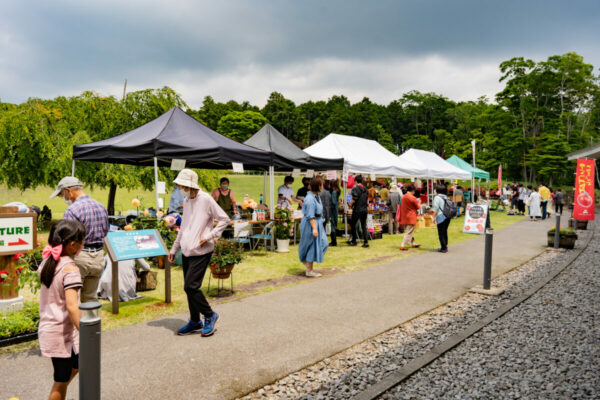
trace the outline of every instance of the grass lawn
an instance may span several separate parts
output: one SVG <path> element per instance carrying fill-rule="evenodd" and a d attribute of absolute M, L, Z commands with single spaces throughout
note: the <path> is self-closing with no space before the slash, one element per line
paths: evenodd
<path fill-rule="evenodd" d="M 290 245 L 290 253 L 265 253 L 261 251 L 253 256 L 248 255 L 243 262 L 234 268 L 234 287 L 236 291 L 234 296 L 210 299 L 212 305 L 309 281 L 301 276 L 305 267 L 298 261 L 297 246 Z M 416 240 L 422 244 L 421 248 L 402 253 L 398 249 L 403 235 L 392 236 L 384 234 L 383 239 L 372 241 L 370 250 L 346 246 L 343 237 L 339 242 L 338 247 L 330 247 L 325 258 L 325 262 L 315 267 L 326 275 L 363 269 L 379 264 L 432 251 L 438 248 L 437 230 L 433 227 L 418 230 L 415 235 Z M 140 292 L 143 298 L 120 304 L 120 314 L 114 315 L 110 312 L 111 308 L 109 301 L 103 301 L 103 328 L 107 329 L 155 319 L 187 311 L 187 304 L 183 286 L 183 279 L 181 267 L 174 267 L 172 271 L 172 293 L 173 303 L 169 305 L 164 304 L 164 271 L 155 269 L 158 273 L 158 285 L 156 291 Z M 460 217 L 452 222 L 449 229 L 449 244 L 462 242 L 473 238 L 477 235 L 461 233 L 464 219 Z M 492 227 L 497 231 L 521 220 L 523 217 L 511 216 L 498 212 L 492 212 Z M 26 300 L 35 301 L 38 296 L 25 291 L 21 291 Z M 211 280 L 211 295 L 215 295 L 216 280 Z M 203 289 L 207 290 L 208 282 L 207 275 Z M 225 283 L 225 288 L 229 287 L 228 279 Z"/>

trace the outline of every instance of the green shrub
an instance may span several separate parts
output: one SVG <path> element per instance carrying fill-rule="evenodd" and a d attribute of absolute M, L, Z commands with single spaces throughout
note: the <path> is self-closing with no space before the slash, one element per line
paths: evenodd
<path fill-rule="evenodd" d="M 39 310 L 37 304 L 26 303 L 23 309 L 15 312 L 7 313 L 0 313 L 0 339 L 5 339 L 22 334 L 36 332 L 38 328 L 39 320 Z"/>

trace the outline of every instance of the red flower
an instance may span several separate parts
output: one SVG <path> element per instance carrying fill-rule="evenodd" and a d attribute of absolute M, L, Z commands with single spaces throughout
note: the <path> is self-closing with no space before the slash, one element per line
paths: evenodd
<path fill-rule="evenodd" d="M 8 271 L 4 270 L 3 270 L 1 271 L 0 272 L 0 282 L 6 280 L 8 277 Z"/>
<path fill-rule="evenodd" d="M 22 272 L 25 267 L 18 267 L 16 270 L 16 274 L 18 275 Z"/>
<path fill-rule="evenodd" d="M 24 255 L 21 253 L 17 253 L 13 255 L 13 260 L 17 260 Z"/>

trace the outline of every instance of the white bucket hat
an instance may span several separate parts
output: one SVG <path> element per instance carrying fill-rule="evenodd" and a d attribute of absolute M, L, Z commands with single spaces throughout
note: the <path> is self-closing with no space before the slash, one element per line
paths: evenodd
<path fill-rule="evenodd" d="M 188 169 L 182 169 L 174 181 L 174 183 L 182 186 L 189 187 L 193 189 L 200 189 L 198 185 L 198 177 L 197 173 L 192 170 Z"/>

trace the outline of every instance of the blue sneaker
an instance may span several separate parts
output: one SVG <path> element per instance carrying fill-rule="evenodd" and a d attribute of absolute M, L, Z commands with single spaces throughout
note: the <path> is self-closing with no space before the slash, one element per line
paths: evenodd
<path fill-rule="evenodd" d="M 215 324 L 220 316 L 215 312 L 213 312 L 213 315 L 209 318 L 205 318 L 205 322 L 204 327 L 202 330 L 201 335 L 205 337 L 210 336 L 214 333 L 215 329 Z"/>
<path fill-rule="evenodd" d="M 202 330 L 203 326 L 202 322 L 201 321 L 195 322 L 191 320 L 186 324 L 186 325 L 181 328 L 177 330 L 177 334 L 180 335 L 186 335 Z"/>

